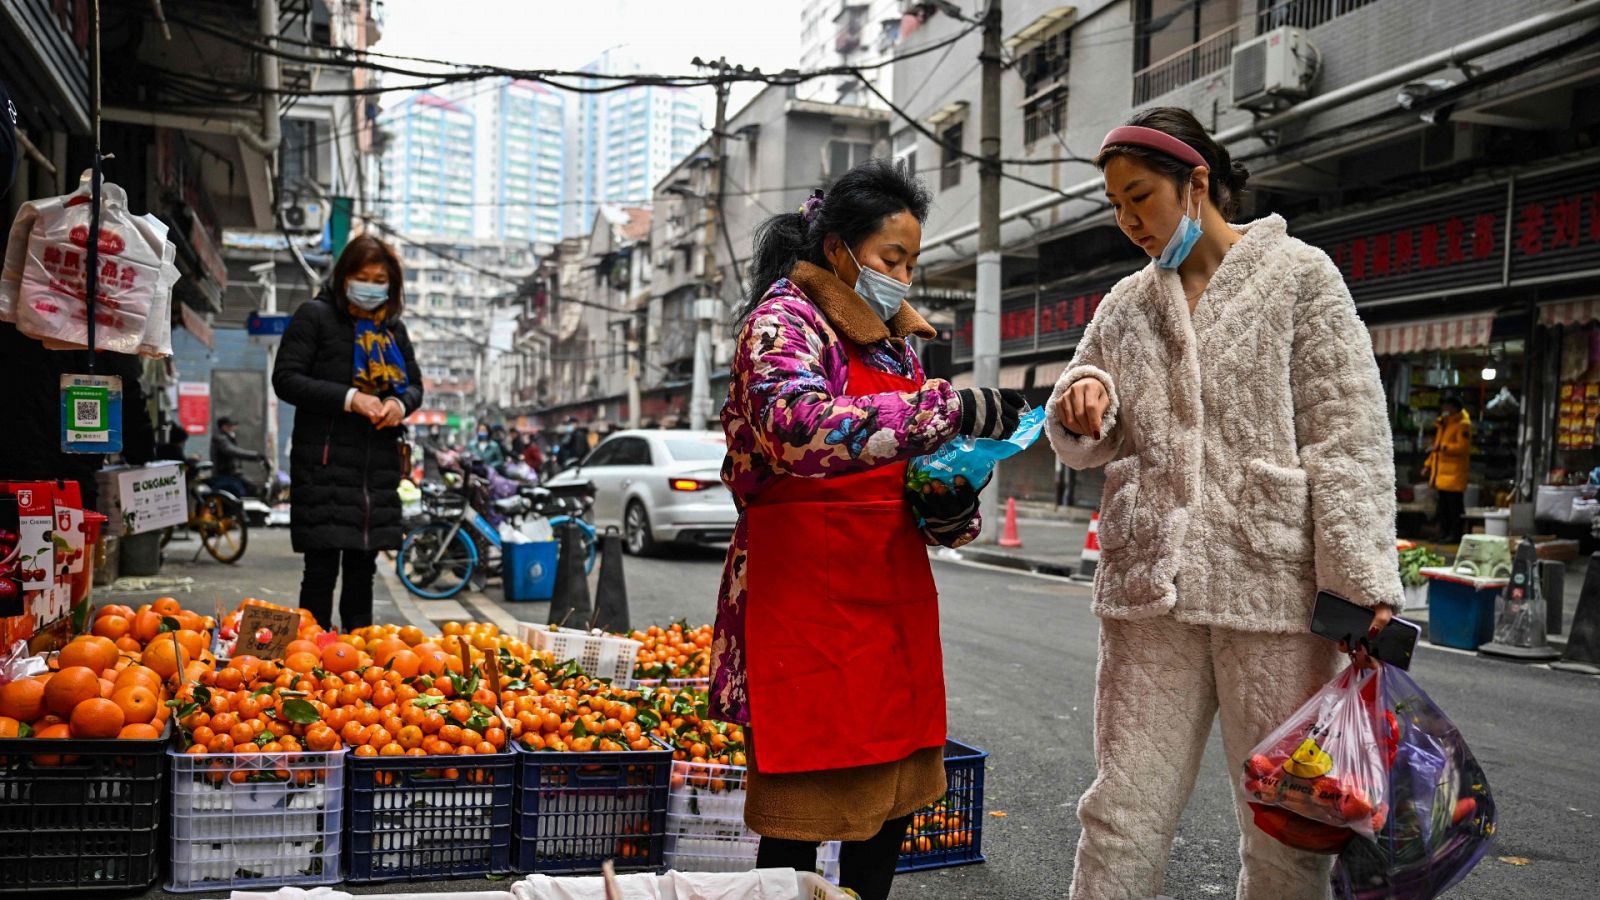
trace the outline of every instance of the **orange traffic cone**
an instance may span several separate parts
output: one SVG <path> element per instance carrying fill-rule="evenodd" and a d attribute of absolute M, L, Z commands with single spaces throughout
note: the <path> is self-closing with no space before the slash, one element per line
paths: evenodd
<path fill-rule="evenodd" d="M 1071 577 L 1075 580 L 1086 581 L 1093 581 L 1100 557 L 1100 547 L 1098 539 L 1098 526 L 1099 514 L 1096 510 L 1092 515 L 1080 560 L 1079 571 Z"/>
<path fill-rule="evenodd" d="M 1018 533 L 1015 498 L 1010 496 L 1007 503 L 1006 518 L 1002 535 L 998 542 L 999 546 L 1009 548 L 1021 548 L 1023 544 Z"/>

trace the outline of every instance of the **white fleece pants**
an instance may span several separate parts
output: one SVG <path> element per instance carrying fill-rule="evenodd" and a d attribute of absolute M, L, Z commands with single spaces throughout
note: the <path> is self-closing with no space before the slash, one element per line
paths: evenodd
<path fill-rule="evenodd" d="M 1190 797 L 1215 715 L 1220 711 L 1228 771 L 1215 774 L 1233 781 L 1252 747 L 1334 676 L 1340 657 L 1332 643 L 1309 634 L 1267 634 L 1180 623 L 1169 616 L 1140 620 L 1101 619 L 1095 710 L 1095 747 L 1099 774 L 1078 805 L 1082 828 L 1071 891 L 1073 900 L 1130 900 L 1160 895 L 1177 824 Z M 1238 900 L 1321 900 L 1329 895 L 1330 857 L 1292 850 L 1258 830 L 1236 786 L 1233 790 L 1241 831 Z"/>

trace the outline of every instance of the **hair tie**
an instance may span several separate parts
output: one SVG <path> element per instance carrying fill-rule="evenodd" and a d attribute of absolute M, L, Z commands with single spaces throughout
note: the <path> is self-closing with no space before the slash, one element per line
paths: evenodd
<path fill-rule="evenodd" d="M 810 197 L 803 201 L 798 211 L 805 223 L 809 225 L 816 219 L 823 204 L 824 192 L 820 189 L 814 189 Z"/>

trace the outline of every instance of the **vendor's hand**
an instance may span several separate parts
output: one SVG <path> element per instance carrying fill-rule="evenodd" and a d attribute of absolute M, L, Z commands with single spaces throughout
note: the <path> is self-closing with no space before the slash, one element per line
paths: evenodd
<path fill-rule="evenodd" d="M 923 491 L 906 490 L 908 501 L 921 518 L 928 533 L 944 544 L 965 532 L 978 512 L 979 502 L 978 489 L 974 489 L 964 477 L 956 476 L 954 486 L 935 480 L 928 483 Z"/>
<path fill-rule="evenodd" d="M 1066 430 L 1080 436 L 1089 436 L 1096 440 L 1101 438 L 1102 420 L 1109 406 L 1109 395 L 1099 378 L 1085 377 L 1072 384 L 1061 396 L 1058 403 L 1058 418 Z"/>
<path fill-rule="evenodd" d="M 375 423 L 384 415 L 383 404 L 375 395 L 362 392 L 355 395 L 351 402 L 351 411 L 366 418 Z"/>
<path fill-rule="evenodd" d="M 381 417 L 373 420 L 376 427 L 380 429 L 385 429 L 398 426 L 403 420 L 405 415 L 404 406 L 398 399 L 391 397 L 383 401 Z"/>
<path fill-rule="evenodd" d="M 1392 619 L 1394 614 L 1393 608 L 1386 604 L 1379 604 L 1374 611 L 1374 617 L 1366 636 L 1369 641 L 1376 638 Z M 1341 650 L 1351 654 L 1353 660 L 1353 664 L 1359 668 L 1375 670 L 1379 667 L 1379 661 L 1370 654 L 1365 645 L 1359 645 L 1352 651 L 1346 643 L 1340 642 Z"/>
<path fill-rule="evenodd" d="M 958 433 L 978 438 L 1005 439 L 1015 431 L 1026 403 L 1024 396 L 1021 391 L 1006 389 L 979 388 L 958 390 L 961 408 L 961 418 Z"/>

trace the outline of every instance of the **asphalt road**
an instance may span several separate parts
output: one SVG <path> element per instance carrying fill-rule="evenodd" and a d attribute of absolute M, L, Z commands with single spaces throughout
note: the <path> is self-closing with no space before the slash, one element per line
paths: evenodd
<path fill-rule="evenodd" d="M 986 808 L 1007 813 L 1004 818 L 984 817 L 983 865 L 904 876 L 896 884 L 898 898 L 1038 898 L 1066 896 L 1078 830 L 1074 804 L 1094 776 L 1091 719 L 1097 621 L 1088 609 L 1088 591 L 1075 582 L 939 561 L 934 566 L 941 593 L 951 736 L 990 751 L 986 782 Z M 1413 668 L 1416 679 L 1460 727 L 1487 772 L 1500 811 L 1499 840 L 1489 856 L 1449 897 L 1572 900 L 1600 895 L 1600 679 L 1534 668 L 1424 646 Z M 1235 892 L 1237 832 L 1219 734 L 1213 733 L 1202 775 L 1175 842 L 1165 894 L 1177 898 L 1226 897 Z M 717 550 L 698 550 L 654 560 L 627 559 L 626 568 L 634 627 L 682 618 L 701 623 L 712 618 L 721 557 Z M 205 558 L 190 566 L 186 554 L 164 573 L 192 575 L 198 597 L 294 596 L 300 567 L 282 532 L 253 533 L 250 552 L 240 567 L 224 568 Z M 504 605 L 482 596 L 456 604 L 397 603 L 379 587 L 379 619 L 424 616 L 436 622 L 459 616 L 537 619 L 544 608 L 537 604 Z M 377 886 L 352 892 L 487 889 L 503 882 L 467 881 Z"/>

